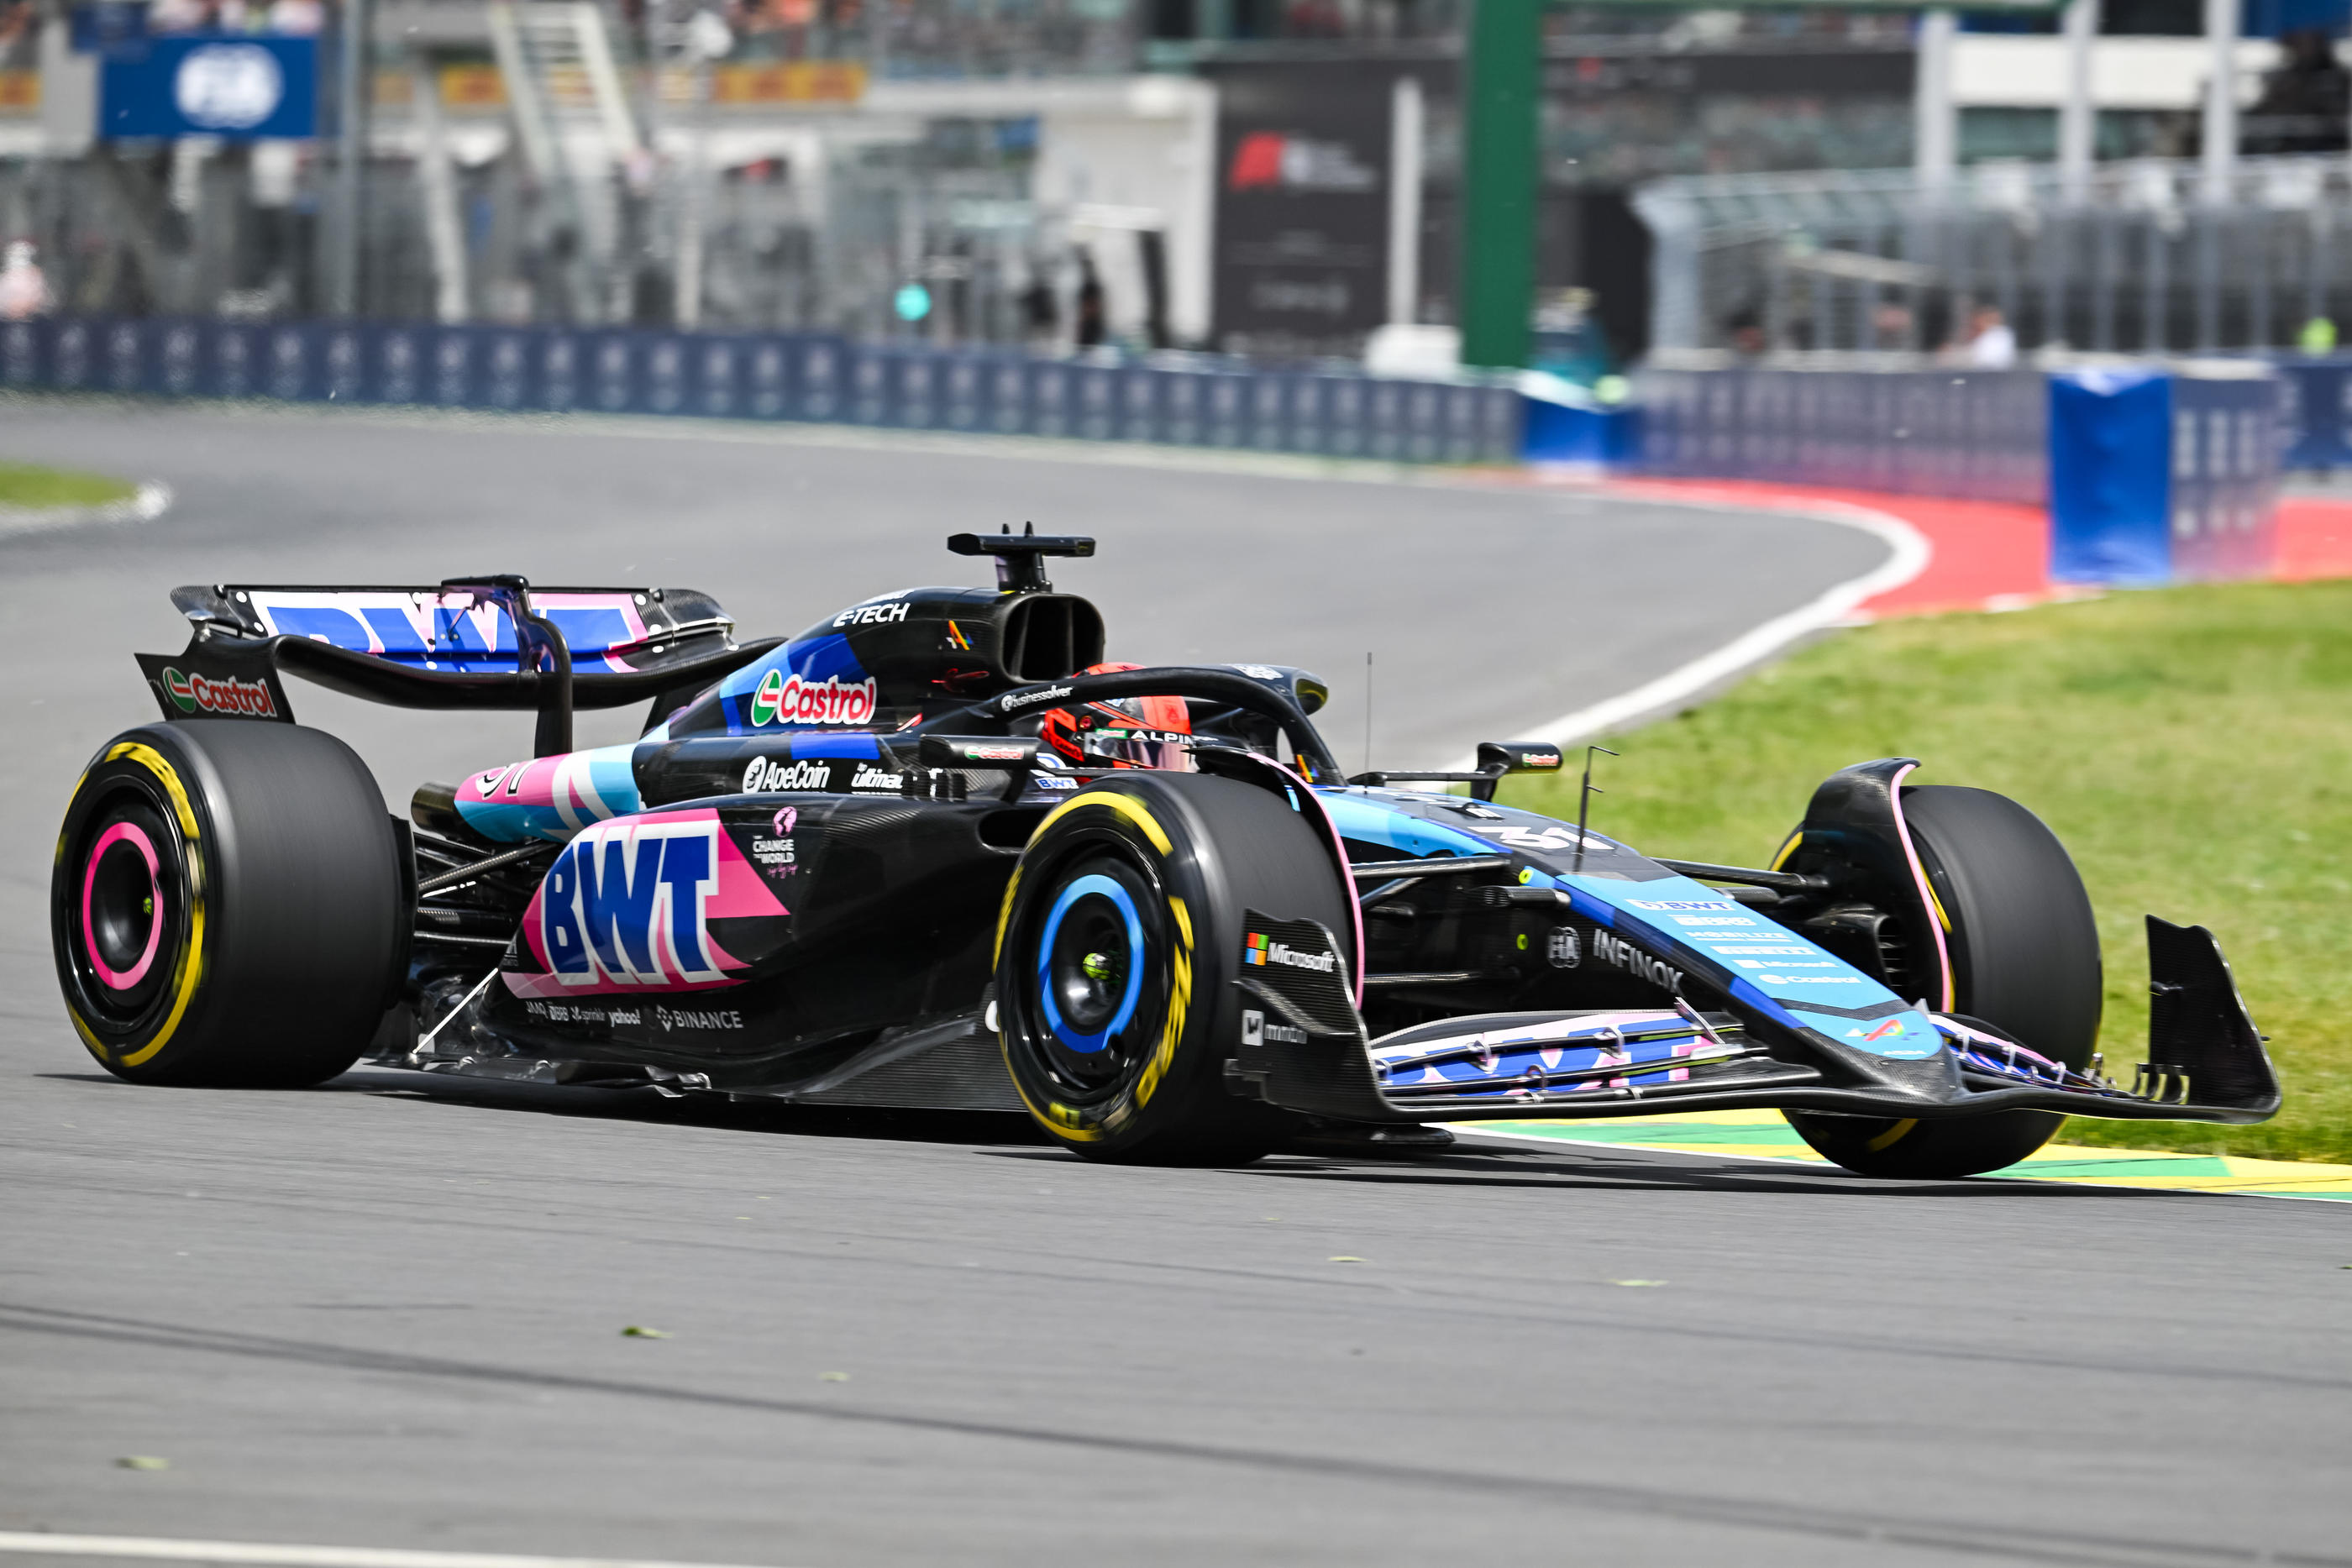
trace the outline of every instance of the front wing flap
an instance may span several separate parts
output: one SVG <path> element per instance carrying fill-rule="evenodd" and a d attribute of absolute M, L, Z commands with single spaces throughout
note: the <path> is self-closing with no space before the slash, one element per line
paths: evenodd
<path fill-rule="evenodd" d="M 1366 1122 L 1417 1122 L 1503 1113 L 1516 1119 L 1576 1119 L 1673 1110 L 1780 1108 L 1933 1120 L 2029 1109 L 2105 1118 L 2250 1123 L 2268 1119 L 2281 1103 L 2275 1074 L 2210 932 L 2147 918 L 2154 1005 L 2148 1055 L 2129 1087 L 2072 1069 L 1953 1018 L 1927 1015 L 1947 1047 L 1940 1055 L 1912 1061 L 1872 1059 L 1810 1029 L 1793 1030 L 1732 1000 L 1728 1012 L 1702 1013 L 1678 1002 L 1672 1009 L 1474 1015 L 1419 1026 L 1370 1040 L 1350 999 L 1347 961 L 1329 934 L 1313 921 L 1271 922 L 1253 915 L 1253 926 L 1311 962 L 1247 967 L 1234 984 L 1242 993 L 1241 1038 L 1232 1069 L 1238 1086 L 1289 1109 Z"/>

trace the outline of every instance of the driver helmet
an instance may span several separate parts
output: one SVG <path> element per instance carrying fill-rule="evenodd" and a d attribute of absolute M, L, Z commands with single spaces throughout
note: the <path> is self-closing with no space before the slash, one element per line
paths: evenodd
<path fill-rule="evenodd" d="M 1039 733 L 1048 750 L 1072 768 L 1134 768 L 1189 771 L 1194 768 L 1186 742 L 1192 734 L 1188 706 L 1181 696 L 1146 695 L 1099 700 L 1046 712 Z M 1128 663 L 1103 663 L 1078 672 L 1082 676 L 1135 670 L 1144 666 Z"/>

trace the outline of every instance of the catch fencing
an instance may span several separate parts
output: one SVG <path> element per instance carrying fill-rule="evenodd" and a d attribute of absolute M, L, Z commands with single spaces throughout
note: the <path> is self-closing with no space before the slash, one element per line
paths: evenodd
<path fill-rule="evenodd" d="M 1507 385 L 1414 382 L 1167 359 L 1114 362 L 856 341 L 828 334 L 717 334 L 614 329 L 241 322 L 198 319 L 70 318 L 0 325 L 0 385 L 9 389 L 546 413 L 581 412 L 844 423 L 880 427 L 1134 442 L 1423 464 L 1517 461 L 1521 440 L 1520 396 Z"/>

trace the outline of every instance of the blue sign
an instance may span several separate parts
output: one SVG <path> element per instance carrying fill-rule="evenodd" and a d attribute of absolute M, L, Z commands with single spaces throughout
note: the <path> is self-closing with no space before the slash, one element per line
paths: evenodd
<path fill-rule="evenodd" d="M 143 52 L 110 55 L 100 62 L 99 135 L 102 140 L 165 139 L 207 134 L 236 141 L 262 138 L 308 139 L 318 133 L 318 40 L 305 36 L 191 35 L 152 37 Z"/>

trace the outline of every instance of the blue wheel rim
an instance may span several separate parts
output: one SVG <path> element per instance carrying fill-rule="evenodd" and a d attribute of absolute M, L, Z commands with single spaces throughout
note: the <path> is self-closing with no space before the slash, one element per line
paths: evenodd
<path fill-rule="evenodd" d="M 1143 966 L 1144 940 L 1140 917 L 1127 889 L 1110 876 L 1092 873 L 1074 879 L 1060 891 L 1045 924 L 1035 954 L 1038 992 L 1046 1023 L 1060 1045 L 1079 1055 L 1100 1052 L 1132 1020 L 1140 994 Z M 1110 902 L 1121 916 L 1128 946 L 1125 985 L 1120 1002 L 1108 1022 L 1097 1033 L 1080 1033 L 1061 1015 L 1050 967 L 1055 941 L 1066 915 L 1077 901 L 1087 896 L 1100 896 Z"/>

